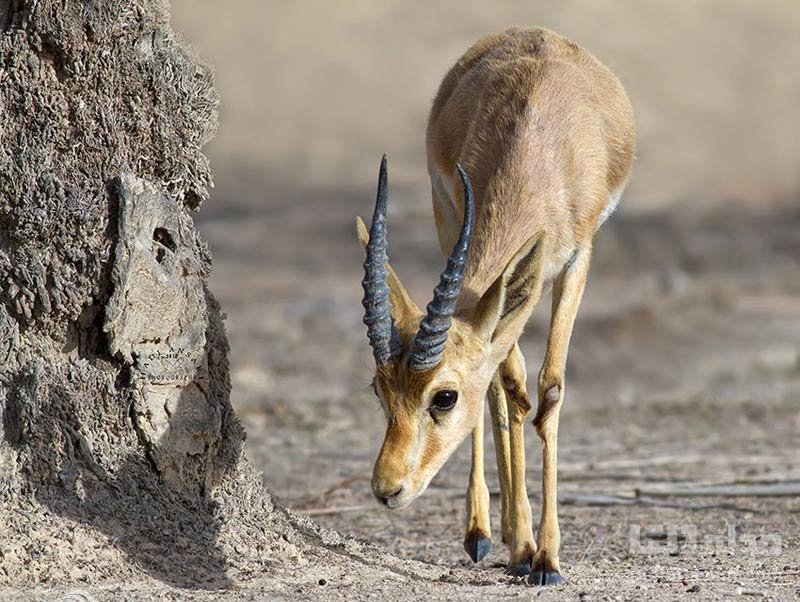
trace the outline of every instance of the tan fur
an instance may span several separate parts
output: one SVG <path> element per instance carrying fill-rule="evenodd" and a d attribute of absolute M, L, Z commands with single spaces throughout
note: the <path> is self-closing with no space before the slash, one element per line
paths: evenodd
<path fill-rule="evenodd" d="M 502 541 L 508 545 L 512 540 L 512 534 L 510 518 L 511 482 L 510 427 L 507 402 L 498 370 L 493 378 L 487 393 L 491 417 L 501 495 L 501 523 Z M 474 479 L 479 480 L 483 476 L 478 474 Z"/>
<path fill-rule="evenodd" d="M 441 365 L 422 373 L 408 369 L 408 354 L 422 314 L 390 270 L 392 312 L 406 350 L 404 355 L 377 369 L 376 387 L 389 420 L 384 446 L 374 468 L 373 488 L 381 497 L 402 488 L 389 507 L 402 507 L 417 497 L 460 442 L 473 433 L 473 466 L 468 493 L 468 539 L 479 531 L 488 537 L 488 498 L 478 446 L 483 440 L 483 403 L 488 390 L 503 498 L 503 535 L 511 550 L 511 564 L 526 563 L 536 569 L 559 571 L 558 551 L 560 540 L 556 510 L 556 443 L 559 410 L 564 396 L 564 376 L 569 339 L 589 269 L 593 236 L 626 183 L 634 152 L 634 122 L 631 106 L 617 78 L 588 52 L 552 31 L 541 29 L 514 29 L 477 41 L 446 75 L 433 103 L 427 133 L 428 167 L 431 179 L 434 215 L 442 251 L 448 256 L 458 236 L 464 214 L 463 195 L 455 164 L 461 163 L 472 180 L 476 204 L 475 230 L 463 287 Z M 535 424 L 543 445 L 543 502 L 538 542 L 534 542 L 525 481 L 523 426 L 531 406 L 526 390 L 525 363 L 516 341 L 547 284 L 555 282 L 551 326 L 546 355 L 538 380 L 538 406 Z M 458 390 L 460 399 L 454 409 L 440 416 L 429 411 L 433 395 L 442 388 Z M 369 234 L 359 219 L 359 237 L 364 245 Z"/>

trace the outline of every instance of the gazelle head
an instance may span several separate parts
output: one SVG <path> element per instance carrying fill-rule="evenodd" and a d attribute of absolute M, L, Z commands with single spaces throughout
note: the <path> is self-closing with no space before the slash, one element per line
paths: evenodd
<path fill-rule="evenodd" d="M 421 494 L 450 455 L 483 418 L 483 400 L 497 366 L 506 358 L 521 329 L 535 274 L 536 236 L 525 245 L 474 307 L 463 311 L 457 309 L 473 234 L 475 208 L 470 180 L 461 166 L 456 166 L 464 189 L 464 218 L 459 237 L 425 313 L 419 310 L 388 263 L 386 214 L 388 197 L 386 156 L 381 163 L 376 204 L 370 231 L 358 219 L 359 235 L 366 249 L 363 305 L 369 340 L 376 363 L 374 386 L 388 422 L 382 449 L 374 467 L 372 485 L 374 495 L 389 508 L 403 508 Z"/>

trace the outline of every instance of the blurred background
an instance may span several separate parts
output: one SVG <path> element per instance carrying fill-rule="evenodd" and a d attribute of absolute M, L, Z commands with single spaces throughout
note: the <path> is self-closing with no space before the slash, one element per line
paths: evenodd
<path fill-rule="evenodd" d="M 393 184 L 411 189 L 415 201 L 427 210 L 424 149 L 424 131 L 430 103 L 446 70 L 478 37 L 513 26 L 546 25 L 580 43 L 607 64 L 622 80 L 637 112 L 640 150 L 626 205 L 633 210 L 689 199 L 762 201 L 791 198 L 800 188 L 800 76 L 800 9 L 794 0 L 708 0 L 673 2 L 642 1 L 486 2 L 467 0 L 420 3 L 393 1 L 350 0 L 345 4 L 323 0 L 286 1 L 235 0 L 221 14 L 216 3 L 206 0 L 173 0 L 175 25 L 215 67 L 222 100 L 220 130 L 208 149 L 217 172 L 217 205 L 231 197 L 254 196 L 250 180 L 291 189 L 367 189 L 373 185 L 376 160 L 384 151 L 390 154 Z"/>
<path fill-rule="evenodd" d="M 440 562 L 459 562 L 469 449 L 464 445 L 418 503 L 391 516 L 371 500 L 368 477 L 384 431 L 384 417 L 369 389 L 372 363 L 361 319 L 361 254 L 355 241 L 353 218 L 371 214 L 379 158 L 385 151 L 390 157 L 390 255 L 420 305 L 426 304 L 441 266 L 430 204 L 423 142 L 427 113 L 440 80 L 456 59 L 479 37 L 513 26 L 543 25 L 560 32 L 591 51 L 618 75 L 633 101 L 638 125 L 638 159 L 619 210 L 597 237 L 595 263 L 572 342 L 560 441 L 561 495 L 589 491 L 626 495 L 642 485 L 800 477 L 797 449 L 800 444 L 800 282 L 797 264 L 800 250 L 800 5 L 796 0 L 486 2 L 477 0 L 431 2 L 290 0 L 172 0 L 174 26 L 214 68 L 221 101 L 219 132 L 207 149 L 216 173 L 216 192 L 196 217 L 216 259 L 212 285 L 228 317 L 235 405 L 248 431 L 248 454 L 264 472 L 267 485 L 284 503 L 344 532 L 360 534 L 397 552 Z M 562 510 L 565 556 L 602 564 L 625 541 L 623 525 L 650 509 L 623 508 L 601 514 L 577 504 Z M 522 340 L 531 376 L 539 372 L 550 304 L 544 300 Z M 531 427 L 528 432 L 529 488 L 537 515 L 540 447 Z M 797 516 L 797 500 L 781 500 L 768 507 L 781 529 Z M 693 513 L 690 520 L 716 529 L 718 514 Z M 487 459 L 490 487 L 496 493 L 496 469 Z"/>

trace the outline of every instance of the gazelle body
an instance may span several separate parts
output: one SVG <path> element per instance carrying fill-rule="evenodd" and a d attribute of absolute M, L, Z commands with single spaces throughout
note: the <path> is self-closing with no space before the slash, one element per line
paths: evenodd
<path fill-rule="evenodd" d="M 439 89 L 428 121 L 427 148 L 435 219 L 442 251 L 450 259 L 426 313 L 419 310 L 389 267 L 386 252 L 386 164 L 382 164 L 378 199 L 369 238 L 361 221 L 359 231 L 367 250 L 364 307 L 377 367 L 374 387 L 389 420 L 384 443 L 374 470 L 372 485 L 375 495 L 390 508 L 405 506 L 420 494 L 456 447 L 471 433 L 473 462 L 467 498 L 467 550 L 476 562 L 491 548 L 487 490 L 483 473 L 483 400 L 489 400 L 501 488 L 503 541 L 510 547 L 509 571 L 530 574 L 529 582 L 539 584 L 562 583 L 558 558 L 560 539 L 556 510 L 556 444 L 559 412 L 563 399 L 568 344 L 589 268 L 593 235 L 615 207 L 625 185 L 633 158 L 635 131 L 631 106 L 619 81 L 588 52 L 551 31 L 514 29 L 478 41 L 449 71 Z M 545 358 L 539 374 L 535 426 L 543 447 L 543 505 L 537 540 L 533 535 L 531 511 L 525 487 L 524 420 L 532 407 L 526 390 L 526 368 L 517 340 L 548 284 L 553 283 L 552 319 Z"/>

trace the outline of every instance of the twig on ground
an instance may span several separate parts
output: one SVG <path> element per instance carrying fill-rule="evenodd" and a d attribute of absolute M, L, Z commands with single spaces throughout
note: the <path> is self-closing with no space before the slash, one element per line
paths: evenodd
<path fill-rule="evenodd" d="M 721 509 L 755 513 L 762 512 L 752 508 L 742 507 L 730 503 L 708 504 L 687 504 L 668 502 L 643 496 L 623 496 L 600 494 L 591 494 L 585 495 L 576 494 L 559 496 L 559 502 L 564 505 L 609 506 L 621 505 L 632 506 L 647 506 L 695 510 Z"/>
<path fill-rule="evenodd" d="M 800 481 L 789 481 L 787 482 L 775 482 L 767 484 L 732 484 L 728 483 L 712 485 L 678 488 L 636 488 L 637 497 L 738 497 L 772 497 L 795 496 L 800 495 Z"/>
<path fill-rule="evenodd" d="M 582 564 L 585 560 L 590 550 L 593 546 L 596 540 L 594 537 L 589 543 L 585 549 L 579 561 L 578 560 L 578 564 Z"/>
<path fill-rule="evenodd" d="M 578 462 L 560 462 L 558 471 L 571 472 L 595 472 L 599 470 L 649 467 L 660 466 L 670 466 L 678 464 L 690 464 L 716 462 L 721 462 L 738 465 L 761 465 L 765 464 L 772 465 L 789 461 L 788 457 L 774 455 L 770 456 L 733 456 L 722 454 L 717 455 L 701 454 L 669 454 L 660 456 L 654 456 L 646 458 L 623 458 L 611 460 L 605 460 Z"/>
<path fill-rule="evenodd" d="M 294 509 L 299 511 L 300 507 L 309 505 L 313 503 L 318 504 L 337 491 L 346 488 L 356 482 L 370 479 L 369 475 L 359 474 L 347 478 L 317 493 L 312 493 L 302 497 L 290 504 Z"/>
<path fill-rule="evenodd" d="M 374 507 L 371 505 L 358 505 L 356 506 L 333 507 L 327 508 L 295 509 L 294 511 L 307 516 L 313 516 L 354 512 L 366 510 Z"/>

